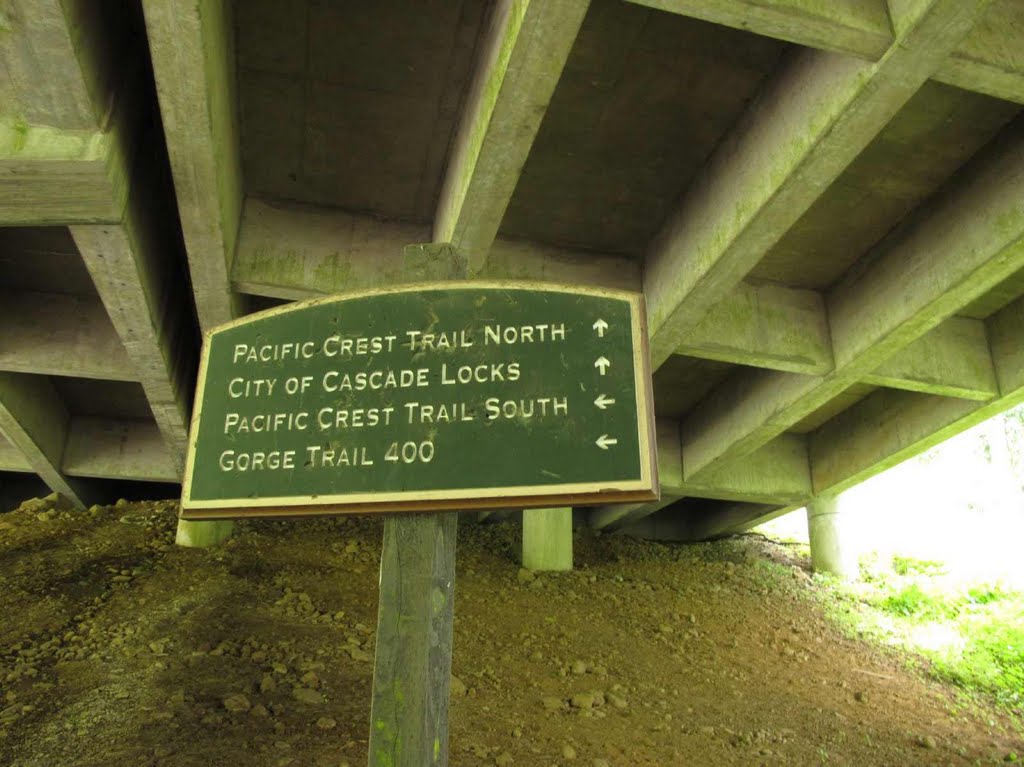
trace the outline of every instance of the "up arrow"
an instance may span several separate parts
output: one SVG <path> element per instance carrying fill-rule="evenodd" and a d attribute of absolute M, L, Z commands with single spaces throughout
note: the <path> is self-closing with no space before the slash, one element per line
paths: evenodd
<path fill-rule="evenodd" d="M 607 369 L 611 364 L 609 360 L 603 356 L 601 356 L 595 361 L 594 366 L 600 370 L 600 375 L 604 376 Z"/>
<path fill-rule="evenodd" d="M 596 441 L 597 446 L 604 450 L 607 450 L 609 446 L 616 445 L 617 443 L 617 439 L 609 437 L 607 434 L 602 434 Z"/>
<path fill-rule="evenodd" d="M 607 322 L 600 318 L 594 322 L 592 328 L 597 331 L 599 337 L 603 338 L 604 335 L 609 326 Z"/>
<path fill-rule="evenodd" d="M 608 397 L 602 393 L 594 401 L 595 406 L 603 410 L 607 408 L 607 406 L 615 403 L 615 399 Z"/>

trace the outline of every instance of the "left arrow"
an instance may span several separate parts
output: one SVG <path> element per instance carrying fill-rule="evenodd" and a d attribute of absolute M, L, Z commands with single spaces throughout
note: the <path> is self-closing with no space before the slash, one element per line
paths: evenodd
<path fill-rule="evenodd" d="M 607 406 L 615 403 L 615 399 L 608 397 L 602 393 L 594 400 L 594 405 L 603 410 L 607 408 Z"/>
<path fill-rule="evenodd" d="M 602 434 L 596 441 L 597 446 L 604 450 L 607 450 L 609 446 L 617 444 L 617 439 L 609 437 L 607 434 Z"/>

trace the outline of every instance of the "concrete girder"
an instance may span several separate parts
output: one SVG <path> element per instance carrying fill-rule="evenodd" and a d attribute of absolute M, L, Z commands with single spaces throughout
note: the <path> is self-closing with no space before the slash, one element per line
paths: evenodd
<path fill-rule="evenodd" d="M 181 479 L 159 431 L 154 423 L 134 420 L 74 416 L 67 420 L 59 464 L 54 464 L 65 478 L 90 478 L 175 483 Z M 29 472 L 39 473 L 9 440 L 0 439 L 0 471 Z"/>
<path fill-rule="evenodd" d="M 995 370 L 983 321 L 962 317 L 953 316 L 898 351 L 872 373 L 864 377 L 863 382 L 874 385 L 981 401 L 986 401 L 997 397 L 999 393 Z"/>
<path fill-rule="evenodd" d="M 825 376 L 816 377 L 766 371 L 733 376 L 684 422 L 684 454 L 687 478 L 757 449 L 878 368 L 892 356 L 1024 266 L 1024 207 L 1024 120 L 1010 125 L 990 150 L 964 170 L 955 181 L 887 237 L 831 292 L 828 304 L 835 369 Z"/>
<path fill-rule="evenodd" d="M 898 391 L 879 391 L 818 429 L 810 438 L 810 452 L 814 485 L 816 493 L 835 494 L 855 485 L 954 436 L 968 428 L 1024 402 L 1024 299 L 1019 299 L 986 320 L 1001 394 L 995 399 L 980 403 Z"/>
<path fill-rule="evenodd" d="M 67 476 L 103 478 L 174 483 L 181 481 L 177 463 L 168 450 L 162 434 L 155 424 L 147 422 L 89 417 L 75 417 L 71 419 L 61 467 Z"/>
<path fill-rule="evenodd" d="M 848 54 L 870 61 L 879 60 L 892 41 L 893 35 L 885 3 L 872 0 L 836 0 L 817 9 L 797 0 L 628 0 L 641 5 L 696 18 L 813 48 Z M 938 81 L 1005 100 L 1024 103 L 1024 69 L 1012 51 L 1016 45 L 1014 33 L 1024 22 L 1024 9 L 1014 0 L 1002 0 L 992 4 L 971 33 L 940 66 L 932 77 Z"/>
<path fill-rule="evenodd" d="M 796 289 L 774 284 L 742 283 L 700 321 L 678 352 L 687 356 L 721 361 L 753 367 L 823 376 L 834 369 L 825 297 L 816 291 Z M 996 380 L 983 323 L 969 318 L 952 317 L 899 352 L 862 380 L 870 384 L 986 401 L 998 394 Z"/>
<path fill-rule="evenodd" d="M 0 371 L 16 372 L 121 381 L 137 381 L 134 367 L 101 301 L 94 297 L 25 291 L 21 292 L 1 290 L 0 298 Z"/>
<path fill-rule="evenodd" d="M 624 532 L 646 538 L 690 542 L 709 540 L 732 535 L 793 510 L 796 506 L 776 507 L 760 504 L 739 502 L 717 503 L 710 501 L 685 510 L 672 507 L 666 508 L 655 514 L 644 518 L 625 528 Z"/>
<path fill-rule="evenodd" d="M 234 287 L 244 293 L 293 300 L 403 283 L 429 281 L 447 275 L 451 264 L 430 258 L 430 254 L 407 246 L 430 238 L 426 227 L 387 221 L 314 206 L 281 204 L 250 198 L 245 203 L 233 276 Z M 577 284 L 638 290 L 640 281 L 638 264 L 627 258 L 584 253 L 500 238 L 496 239 L 487 262 L 477 277 Z"/>
<path fill-rule="evenodd" d="M 0 225 L 55 225 L 119 221 L 125 204 L 129 174 L 138 144 L 130 140 L 138 111 L 142 74 L 138 66 L 122 66 L 137 51 L 137 42 L 125 33 L 131 14 L 114 5 L 83 0 L 10 0 L 4 7 L 4 44 L 0 54 L 0 67 L 7 75 L 0 84 L 0 199 Z"/>
<path fill-rule="evenodd" d="M 427 237 L 426 228 L 328 209 L 248 198 L 245 202 L 233 274 L 233 288 L 242 293 L 298 301 L 345 290 L 367 289 L 404 282 L 428 281 L 442 277 L 450 265 L 426 258 L 415 259 L 407 245 Z M 833 369 L 825 299 L 819 292 L 776 285 L 741 283 L 701 320 L 678 352 L 690 356 L 778 370 L 820 375 Z M 873 375 L 876 384 L 978 399 L 995 396 L 994 379 L 981 326 L 975 321 L 954 317 L 951 328 L 932 331 L 904 361 L 901 353 Z M 542 281 L 639 289 L 639 274 L 636 262 L 623 258 L 582 253 L 498 237 L 480 277 Z M 920 363 L 937 355 L 951 363 L 939 370 L 924 369 Z"/>
<path fill-rule="evenodd" d="M 853 55 L 863 59 L 876 60 L 882 57 L 892 42 L 893 34 L 884 2 L 873 2 L 869 0 L 833 0 L 827 4 L 811 7 L 806 3 L 789 0 L 628 0 L 637 4 L 668 12 L 692 17 L 809 47 Z"/>
<path fill-rule="evenodd" d="M 814 496 L 834 495 L 856 485 L 885 470 L 926 450 L 967 429 L 1024 401 L 1024 299 L 1018 299 L 982 324 L 982 331 L 992 339 L 990 362 L 999 376 L 998 396 L 982 401 L 887 389 L 880 390 L 828 422 L 807 437 Z M 736 533 L 766 522 L 799 507 L 800 502 L 779 508 L 761 507 L 761 512 L 748 514 L 738 524 L 731 508 L 716 508 L 705 513 L 701 528 L 716 535 Z M 682 524 L 665 519 L 673 513 L 665 509 L 653 522 L 664 537 Z M 975 320 L 959 330 L 976 335 Z M 651 534 L 655 529 L 632 527 L 629 532 Z M 948 320 L 935 330 L 950 327 Z M 813 500 L 810 494 L 803 503 Z"/>
<path fill-rule="evenodd" d="M 230 277 L 240 222 L 243 194 L 237 110 L 234 43 L 229 4 L 216 0 L 144 0 L 143 7 L 158 96 L 200 326 L 205 331 L 242 314 L 238 297 L 231 288 Z"/>
<path fill-rule="evenodd" d="M 808 50 L 800 51 L 768 82 L 729 135 L 724 138 L 648 248 L 645 261 L 644 290 L 648 300 L 652 362 L 656 369 L 685 342 L 687 334 L 714 305 L 725 297 L 871 141 L 967 35 L 984 10 L 987 0 L 934 0 L 915 4 L 916 14 L 902 23 L 892 44 L 878 62 L 865 62 L 838 54 Z"/>
<path fill-rule="evenodd" d="M 1019 104 L 1024 104 L 1024 69 L 1021 65 L 1019 35 L 1024 22 L 1024 7 L 1015 0 L 999 0 L 993 3 L 972 32 L 934 76 L 937 81 Z"/>
<path fill-rule="evenodd" d="M 802 504 L 811 494 L 811 478 L 807 452 L 807 441 L 803 434 L 784 434 L 741 459 L 726 463 L 695 478 L 684 477 L 679 485 L 669 485 L 662 480 L 662 489 L 676 495 L 753 503 L 779 505 Z M 685 453 L 683 467 L 685 472 Z"/>
<path fill-rule="evenodd" d="M 0 197 L 4 202 L 0 209 L 0 225 L 6 226 L 109 222 L 119 220 L 123 211 L 125 177 L 122 159 L 107 133 L 96 131 L 72 131 L 43 126 L 21 126 L 0 123 Z"/>
<path fill-rule="evenodd" d="M 522 0 L 500 0 L 494 5 L 474 75 L 450 152 L 434 223 L 432 242 L 453 244 L 457 252 L 467 257 L 470 276 L 478 273 L 484 265 L 552 95 L 587 10 L 590 0 Z"/>
<path fill-rule="evenodd" d="M 167 291 L 169 258 L 152 268 L 175 239 L 165 200 L 151 196 L 160 185 L 148 152 L 141 153 L 149 121 L 144 42 L 135 32 L 142 19 L 138 7 L 78 0 L 27 2 L 14 0 L 4 8 L 5 44 L 0 56 L 10 77 L 0 85 L 0 169 L 0 225 L 69 225 L 102 299 L 23 293 L 3 302 L 4 346 L 0 363 L 5 369 L 113 380 L 141 381 L 170 444 L 185 442 L 184 420 L 176 417 L 178 379 L 169 372 L 191 353 L 178 344 L 191 320 L 182 317 L 184 303 Z M 59 492 L 83 500 L 66 476 L 74 433 L 74 422 L 50 381 L 4 374 L 8 392 L 19 404 L 19 420 L 36 426 L 12 430 L 12 443 L 28 456 L 27 465 Z M 145 346 L 157 335 L 169 357 L 161 380 Z M 27 379 L 34 381 L 31 396 L 18 394 Z M 131 189 L 134 174 L 147 173 L 145 181 Z"/>
<path fill-rule="evenodd" d="M 171 457 L 180 472 L 184 464 L 197 347 L 189 299 L 175 269 L 178 240 L 164 228 L 167 222 L 158 215 L 159 185 L 151 180 L 143 198 L 142 184 L 137 185 L 122 224 L 71 226 L 70 231 L 110 318 L 134 367 Z"/>
<path fill-rule="evenodd" d="M 661 486 L 661 499 L 653 502 L 630 504 L 615 504 L 597 507 L 589 512 L 588 525 L 598 529 L 620 529 L 632 526 L 644 518 L 660 512 L 673 503 L 686 497 L 724 500 L 738 503 L 797 507 L 811 496 L 811 478 L 805 436 L 792 434 L 784 435 L 742 461 L 727 465 L 694 481 L 684 478 L 679 423 L 666 419 L 658 419 L 656 424 L 659 479 Z"/>
<path fill-rule="evenodd" d="M 62 130 L 93 130 L 96 124 L 92 95 L 81 70 L 76 63 L 76 49 L 66 21 L 64 3 L 59 0 L 8 0 L 4 7 L 4 44 L 0 50 L 0 68 L 6 75 L 0 82 L 0 101 L 6 118 L 17 114 L 26 125 L 46 125 Z"/>
<path fill-rule="evenodd" d="M 801 435 L 791 434 L 785 435 L 741 462 L 707 474 L 696 481 L 686 479 L 680 423 L 667 419 L 658 419 L 656 425 L 659 479 L 662 493 L 679 497 L 694 497 L 780 505 L 801 502 L 812 493 L 806 439 Z"/>
<path fill-rule="evenodd" d="M 659 500 L 650 502 L 621 504 L 611 504 L 590 509 L 587 518 L 588 524 L 592 528 L 609 532 L 617 531 L 630 526 L 672 504 L 682 499 L 682 497 L 663 492 Z"/>
<path fill-rule="evenodd" d="M 700 320 L 678 348 L 676 353 L 699 358 L 813 375 L 823 374 L 832 369 L 832 354 L 824 296 L 816 291 L 793 288 L 773 283 L 757 284 L 741 282 L 719 302 Z"/>

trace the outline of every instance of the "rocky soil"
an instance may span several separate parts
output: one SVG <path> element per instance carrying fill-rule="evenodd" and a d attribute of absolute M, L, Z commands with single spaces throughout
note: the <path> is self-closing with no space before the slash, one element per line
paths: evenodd
<path fill-rule="evenodd" d="M 964 705 L 951 690 L 908 670 L 898 659 L 844 636 L 825 615 L 806 564 L 782 547 L 753 537 L 697 546 L 668 546 L 577 531 L 575 572 L 555 575 L 526 572 L 517 566 L 518 533 L 516 526 L 460 525 L 451 724 L 451 765 L 630 767 L 649 765 L 1000 765 L 1022 751 L 1021 723 L 982 703 Z M 0 765 L 148 765 L 363 766 L 366 760 L 381 522 L 377 519 L 245 523 L 227 545 L 206 551 L 174 547 L 175 502 L 125 503 L 75 513 L 50 500 L 30 500 L 0 520 Z"/>

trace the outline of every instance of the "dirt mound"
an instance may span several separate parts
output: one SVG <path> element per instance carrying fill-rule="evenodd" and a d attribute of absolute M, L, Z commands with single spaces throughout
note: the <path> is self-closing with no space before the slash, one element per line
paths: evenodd
<path fill-rule="evenodd" d="M 994 710 L 958 704 L 954 691 L 905 671 L 894 659 L 841 635 L 820 610 L 806 566 L 782 547 L 752 538 L 696 546 L 668 546 L 577 531 L 575 572 L 541 575 L 519 569 L 516 526 L 460 524 L 451 724 L 451 764 L 613 767 L 652 765 L 818 765 L 991 764 L 1024 750 L 1010 720 Z M 245 523 L 229 544 L 208 551 L 173 547 L 174 502 L 126 504 L 77 512 L 37 500 L 0 519 L 0 765 L 252 765 L 332 767 L 365 765 L 374 642 L 381 521 L 365 519 Z"/>

